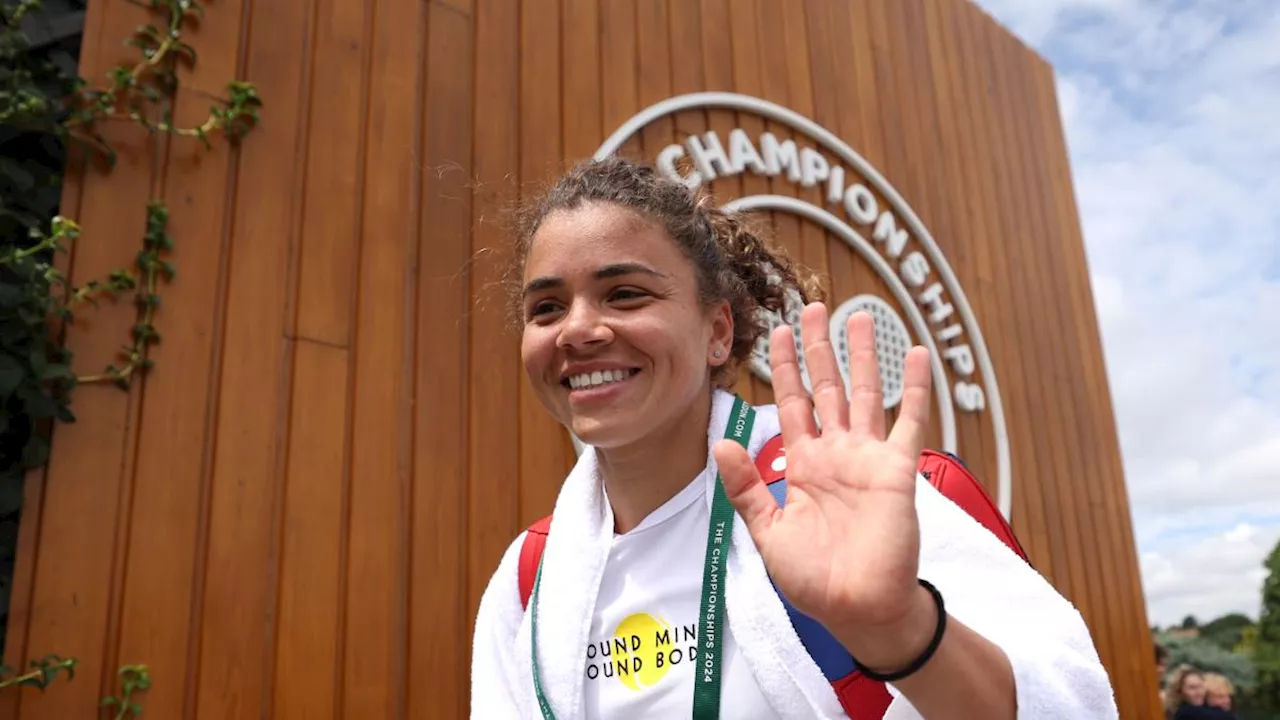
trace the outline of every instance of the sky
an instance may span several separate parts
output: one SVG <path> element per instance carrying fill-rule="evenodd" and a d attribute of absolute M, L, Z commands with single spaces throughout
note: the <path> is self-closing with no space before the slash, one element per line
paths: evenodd
<path fill-rule="evenodd" d="M 1280 3 L 1275 0 L 975 0 L 986 11 L 1048 60 L 1055 68 L 1122 449 L 1150 623 L 1164 627 L 1192 614 L 1202 622 L 1232 611 L 1258 617 L 1264 559 L 1280 538 L 1280 39 Z"/>

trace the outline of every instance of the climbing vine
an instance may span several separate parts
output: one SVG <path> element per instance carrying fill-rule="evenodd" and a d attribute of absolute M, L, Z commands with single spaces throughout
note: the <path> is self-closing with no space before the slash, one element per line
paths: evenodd
<path fill-rule="evenodd" d="M 0 0 L 0 523 L 16 519 L 24 470 L 46 464 L 53 424 L 76 421 L 71 402 L 75 387 L 98 382 L 126 390 L 153 365 L 148 350 L 162 340 L 157 324 L 163 286 L 175 280 L 176 270 L 170 258 L 175 239 L 168 232 L 169 211 L 161 198 L 153 198 L 136 210 L 146 218 L 137 252 L 103 278 L 68 277 L 59 258 L 79 243 L 93 242 L 94 230 L 57 211 L 63 170 L 70 152 L 80 152 L 88 167 L 110 173 L 117 155 L 103 133 L 110 124 L 124 123 L 143 128 L 150 135 L 187 139 L 209 148 L 220 139 L 236 144 L 255 127 L 261 102 L 251 82 L 229 82 L 222 97 L 211 98 L 208 116 L 192 126 L 179 126 L 172 115 L 182 69 L 196 64 L 197 51 L 186 39 L 186 32 L 204 17 L 200 0 L 131 0 L 150 11 L 152 19 L 125 41 L 137 57 L 112 69 L 99 84 L 83 80 L 70 68 L 46 58 L 32 42 L 33 23 L 44 10 L 40 0 Z M 62 329 L 104 301 L 117 302 L 131 301 L 137 314 L 112 363 L 96 368 L 79 367 L 62 339 Z M 73 679 L 76 659 L 50 655 L 30 662 L 24 671 L 0 666 L 0 688 L 47 686 L 61 674 Z M 151 685 L 145 665 L 126 665 L 120 669 L 121 694 L 102 700 L 117 719 L 141 713 L 136 695 Z M 7 615 L 7 577 L 0 577 L 0 595 Z M 17 533 L 0 533 L 0 543 L 11 544 Z"/>

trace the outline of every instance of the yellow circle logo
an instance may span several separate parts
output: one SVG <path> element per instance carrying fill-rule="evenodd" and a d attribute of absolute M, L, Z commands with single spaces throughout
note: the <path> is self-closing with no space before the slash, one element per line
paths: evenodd
<path fill-rule="evenodd" d="M 660 617 L 647 613 L 636 613 L 627 617 L 618 624 L 611 639 L 594 642 L 587 649 L 587 679 L 594 681 L 615 678 L 629 689 L 639 692 L 657 685 L 668 673 L 672 667 L 686 663 L 691 664 L 696 655 L 697 628 L 693 623 L 679 628 Z"/>
<path fill-rule="evenodd" d="M 670 662 L 665 662 L 673 645 L 673 627 L 666 621 L 646 613 L 638 613 L 625 618 L 614 631 L 614 649 L 626 649 L 615 658 L 618 679 L 627 687 L 636 691 L 656 685 L 666 674 L 670 667 Z"/>

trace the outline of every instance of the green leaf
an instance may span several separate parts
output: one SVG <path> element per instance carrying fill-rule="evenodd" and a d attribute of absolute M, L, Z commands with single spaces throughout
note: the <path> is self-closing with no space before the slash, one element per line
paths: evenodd
<path fill-rule="evenodd" d="M 16 161 L 10 158 L 0 156 L 0 174 L 20 193 L 29 193 L 34 189 L 36 181 L 34 175 Z"/>
<path fill-rule="evenodd" d="M 72 423 L 76 422 L 76 417 L 70 409 L 68 405 L 60 403 L 57 407 L 57 412 L 56 416 L 59 421 L 66 423 Z"/>
<path fill-rule="evenodd" d="M 0 353 L 0 397 L 6 397 L 13 394 L 16 389 L 20 386 L 26 374 L 26 368 L 17 360 L 7 353 Z"/>
<path fill-rule="evenodd" d="M 23 452 L 22 460 L 24 467 L 32 468 L 44 466 L 48 460 L 50 448 L 48 441 L 42 437 L 36 434 L 32 434 L 29 438 Z"/>
<path fill-rule="evenodd" d="M 42 381 L 50 381 L 60 379 L 73 379 L 75 376 L 71 369 L 65 365 L 57 363 L 52 363 L 45 366 L 42 372 L 38 375 Z"/>

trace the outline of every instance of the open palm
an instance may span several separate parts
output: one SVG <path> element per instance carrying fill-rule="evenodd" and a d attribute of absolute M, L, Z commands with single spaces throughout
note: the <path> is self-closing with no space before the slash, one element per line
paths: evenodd
<path fill-rule="evenodd" d="M 828 626 L 892 626 L 912 607 L 910 600 L 918 590 L 919 526 L 915 504 L 916 469 L 929 421 L 930 381 L 927 350 L 916 347 L 906 357 L 905 388 L 897 421 L 886 437 L 881 384 L 875 349 L 873 320 L 866 313 L 855 313 L 848 321 L 850 389 L 847 394 L 829 335 L 827 310 L 822 304 L 811 304 L 801 314 L 802 340 L 813 392 L 804 387 L 790 327 L 776 328 L 771 338 L 772 381 L 787 458 L 787 503 L 781 509 L 766 488 L 746 451 L 734 441 L 719 441 L 714 450 L 728 497 L 743 518 L 778 589 L 801 611 Z"/>

